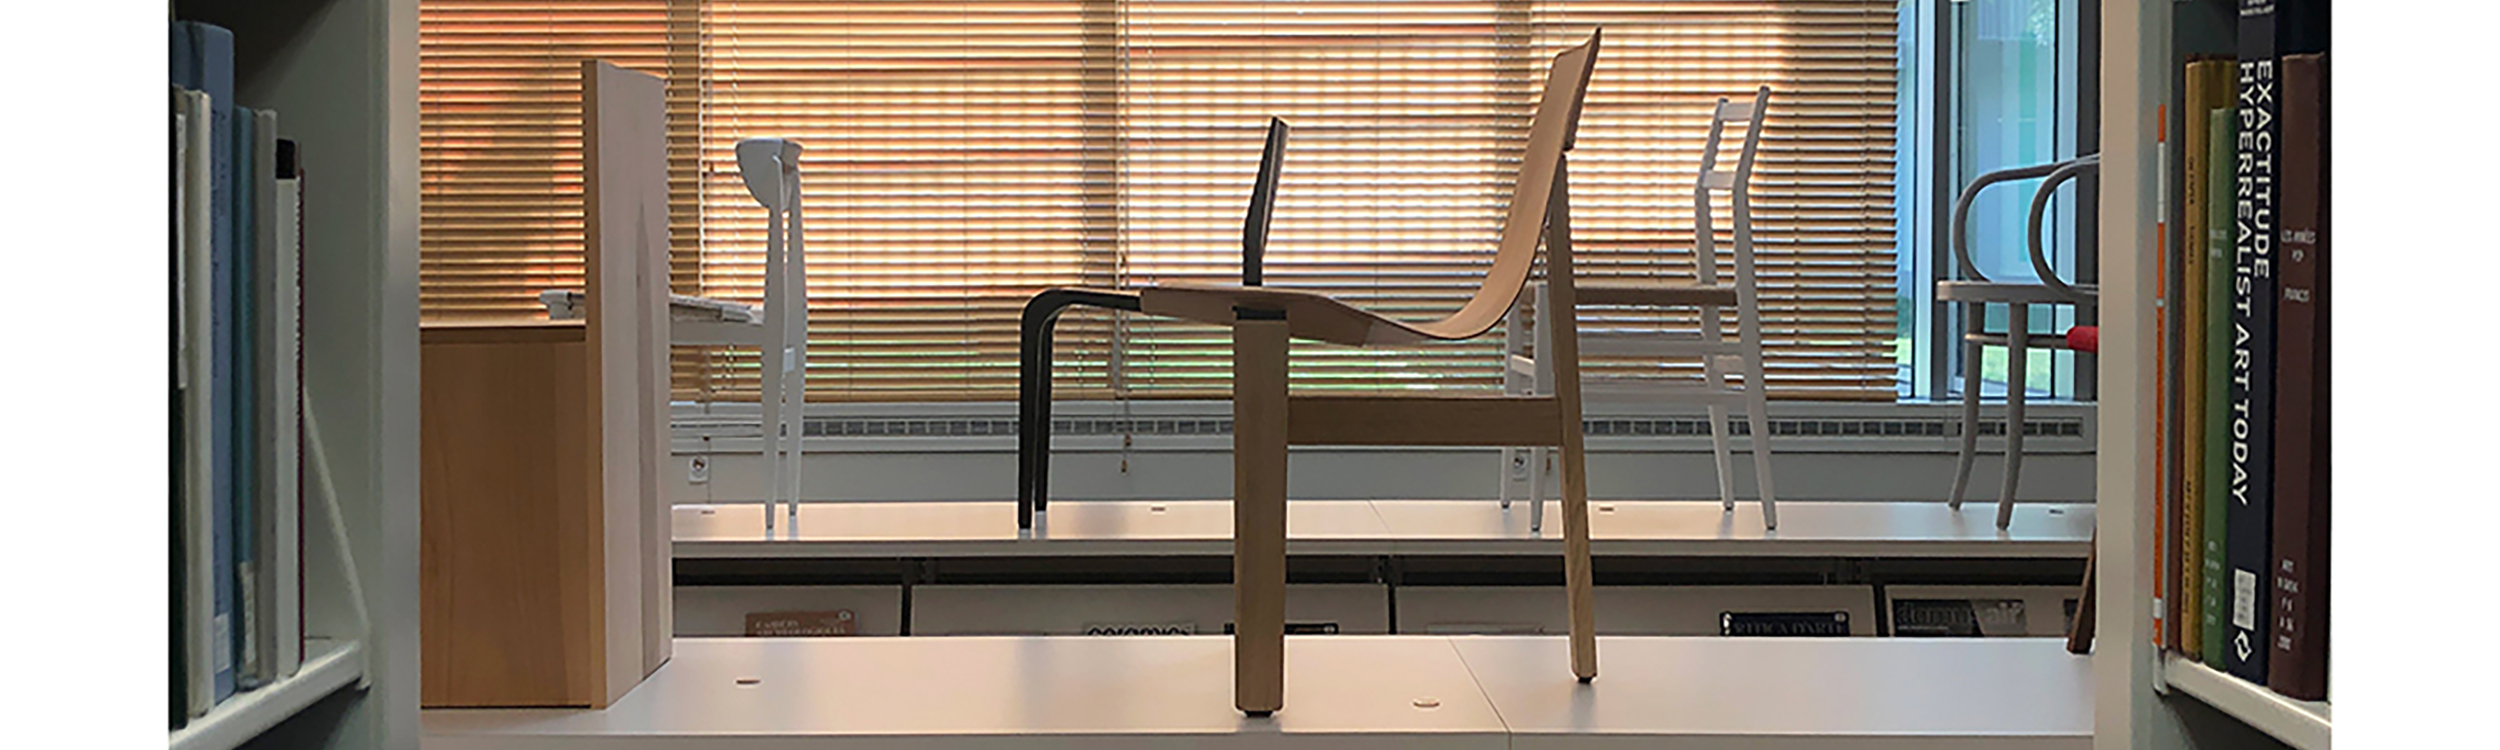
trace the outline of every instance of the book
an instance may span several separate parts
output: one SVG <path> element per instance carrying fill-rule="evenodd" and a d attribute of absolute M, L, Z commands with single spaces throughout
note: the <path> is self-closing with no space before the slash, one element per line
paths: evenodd
<path fill-rule="evenodd" d="M 169 322 L 169 455 L 168 577 L 169 609 L 169 728 L 178 730 L 187 724 L 189 713 L 185 610 L 186 572 L 185 562 L 184 423 L 183 293 L 184 189 L 186 181 L 187 125 L 180 86 L 171 87 L 171 124 L 168 147 L 169 207 Z"/>
<path fill-rule="evenodd" d="M 291 677 L 299 671 L 303 655 L 303 549 L 302 352 L 301 241 L 303 193 L 294 141 L 273 138 L 275 247 L 263 269 L 272 282 L 266 298 L 274 325 L 268 327 L 272 350 L 273 382 L 271 420 L 263 428 L 272 438 L 272 465 L 266 475 L 275 489 L 273 566 L 275 677 Z"/>
<path fill-rule="evenodd" d="M 2281 278 L 2278 312 L 2276 491 L 2272 533 L 2274 566 L 2271 572 L 2273 616 L 2266 684 L 2280 694 L 2303 700 L 2325 700 L 2326 557 L 2329 546 L 2329 304 L 2327 211 L 2329 188 L 2327 167 L 2329 91 L 2324 54 L 2285 55 L 2278 68 L 2282 87 L 2278 169 Z"/>
<path fill-rule="evenodd" d="M 2280 107 L 2278 57 L 2324 49 L 2327 34 L 2326 3 L 2322 0 L 2241 0 L 2238 39 L 2237 216 L 2239 235 L 2235 244 L 2233 381 L 2227 559 L 2229 570 L 2231 636 L 2224 669 L 2249 682 L 2264 684 L 2269 660 L 2271 539 L 2275 436 L 2279 214 Z"/>
<path fill-rule="evenodd" d="M 232 633 L 237 690 L 251 690 L 263 684 L 260 638 L 265 588 L 261 525 L 263 500 L 257 482 L 259 456 L 265 451 L 257 436 L 258 340 L 255 319 L 255 266 L 262 219 L 259 209 L 257 113 L 249 107 L 233 106 L 234 169 L 228 173 L 233 180 L 234 213 L 229 220 L 235 242 L 229 272 L 231 312 L 232 374 L 228 381 L 233 407 L 225 427 L 230 434 L 233 485 L 232 546 L 235 597 Z"/>
<path fill-rule="evenodd" d="M 211 105 L 205 93 L 184 89 L 179 96 L 186 113 L 183 235 L 181 337 L 184 459 L 181 464 L 183 490 L 184 576 L 182 619 L 185 630 L 188 710 L 192 716 L 202 715 L 214 705 L 217 662 L 226 651 L 215 625 L 218 585 L 215 541 L 219 524 L 215 509 L 211 376 L 211 262 L 212 230 Z"/>
<path fill-rule="evenodd" d="M 2168 573 L 2177 584 L 2176 649 L 2192 660 L 2202 653 L 2201 584 L 2203 579 L 2201 541 L 2205 480 L 2203 469 L 2206 458 L 2206 402 L 2207 266 L 2212 202 L 2222 196 L 2212 191 L 2212 170 L 2229 162 L 2214 160 L 2209 120 L 2217 106 L 2227 101 L 2232 62 L 2221 58 L 2192 61 L 2186 69 L 2185 177 L 2181 257 L 2180 329 L 2182 334 L 2178 397 L 2180 421 L 2180 489 L 2174 533 L 2181 553 Z"/>
<path fill-rule="evenodd" d="M 2202 471 L 2205 502 L 2198 519 L 2199 563 L 2201 575 L 2197 608 L 2200 631 L 2200 660 L 2220 670 L 2229 632 L 2224 623 L 2226 610 L 2228 502 L 2224 493 L 2230 485 L 2231 399 L 2234 326 L 2232 316 L 2235 242 L 2237 237 L 2236 168 L 2224 169 L 2219 166 L 2231 163 L 2237 149 L 2237 108 L 2225 105 L 2207 113 L 2209 162 L 2218 168 L 2210 170 L 2205 271 L 2205 419 L 2207 431 Z"/>
<path fill-rule="evenodd" d="M 2169 221 L 2173 176 L 2171 148 L 2166 104 L 2155 121 L 2156 152 L 2162 181 L 2156 197 L 2155 276 L 2152 315 L 2154 319 L 2155 425 L 2153 441 L 2158 463 L 2158 498 L 2151 504 L 2154 533 L 2147 548 L 2153 559 L 2148 569 L 2156 571 L 2150 637 L 2157 651 L 2173 648 L 2179 637 L 2179 619 L 2173 615 L 2179 601 L 2172 572 L 2178 558 L 2169 527 L 2179 500 L 2179 380 L 2176 363 L 2182 354 L 2176 311 L 2181 269 L 2175 254 L 2182 245 L 2169 237 L 2175 223 Z"/>
<path fill-rule="evenodd" d="M 247 298 L 253 332 L 251 398 L 253 472 L 254 560 L 255 620 L 251 634 L 255 656 L 254 682 L 266 685 L 280 677 L 281 580 L 291 586 L 291 578 L 280 571 L 294 555 L 293 512 L 294 462 L 293 355 L 292 259 L 280 248 L 282 230 L 278 189 L 277 112 L 256 108 L 252 128 L 253 254 Z"/>
<path fill-rule="evenodd" d="M 205 352 L 208 365 L 204 374 L 194 373 L 195 388 L 206 392 L 207 416 L 196 423 L 207 435 L 207 477 L 194 476 L 208 492 L 209 532 L 213 539 L 206 569 L 212 590 L 210 614 L 212 680 L 207 705 L 222 701 L 235 691 L 236 595 L 234 569 L 234 468 L 237 449 L 229 426 L 235 422 L 233 284 L 237 215 L 233 43 L 230 30 L 196 22 L 174 22 L 172 33 L 185 40 L 172 51 L 171 74 L 179 77 L 173 83 L 203 94 L 208 115 L 207 234 L 202 264 L 194 261 L 189 268 L 195 287 L 206 286 L 207 305 L 191 307 L 206 324 L 206 335 L 194 345 Z M 194 698 L 195 716 L 207 710 Z"/>

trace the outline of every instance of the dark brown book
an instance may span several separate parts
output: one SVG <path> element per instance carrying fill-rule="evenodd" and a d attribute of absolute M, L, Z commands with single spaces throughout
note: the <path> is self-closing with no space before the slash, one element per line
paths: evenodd
<path fill-rule="evenodd" d="M 2273 520 L 2272 623 L 2267 685 L 2285 696 L 2306 700 L 2325 699 L 2326 593 L 2329 534 L 2329 390 L 2327 99 L 2325 54 L 2287 55 L 2281 60 L 2280 182 L 2281 271 L 2278 322 L 2276 473 Z"/>

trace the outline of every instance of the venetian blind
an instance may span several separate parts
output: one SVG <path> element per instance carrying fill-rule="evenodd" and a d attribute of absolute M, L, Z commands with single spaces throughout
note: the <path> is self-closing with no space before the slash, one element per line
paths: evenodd
<path fill-rule="evenodd" d="M 1487 265 L 1545 61 L 1601 23 L 1608 32 L 1573 162 L 1575 243 L 1586 275 L 1690 275 L 1690 186 L 1712 101 L 1767 84 L 1775 89 L 1753 190 L 1773 389 L 1785 396 L 1891 399 L 1894 6 L 1866 0 L 1728 2 L 1132 0 L 904 2 L 683 0 L 658 30 L 660 66 L 695 70 L 684 101 L 672 96 L 672 138 L 688 123 L 686 170 L 673 198 L 680 291 L 759 300 L 762 215 L 738 184 L 729 147 L 744 136 L 783 135 L 805 143 L 811 279 L 811 398 L 851 400 L 1009 399 L 1015 386 L 1015 312 L 1041 286 L 1238 280 L 1238 228 L 1267 116 L 1295 125 L 1268 255 L 1268 284 L 1324 289 L 1394 316 L 1431 319 L 1457 308 Z M 440 141 L 428 121 L 427 314 L 482 314 L 524 308 L 538 287 L 578 276 L 578 161 L 548 163 L 576 193 L 538 208 L 537 221 L 487 225 L 454 209 L 523 212 L 517 191 L 487 204 L 433 204 Z M 1224 330 L 1151 318 L 1072 311 L 1059 328 L 1060 397 L 1221 395 L 1228 386 L 1229 348 Z M 1491 388 L 1499 383 L 1498 345 L 1491 340 L 1386 351 L 1297 344 L 1297 386 Z M 715 350 L 679 357 L 680 396 L 753 397 L 753 354 Z M 524 45 L 519 26 L 499 26 L 500 40 L 437 34 L 441 6 L 511 6 L 473 0 L 426 0 L 427 59 L 456 45 Z M 481 227 L 475 242 L 436 244 L 437 213 L 445 225 Z M 431 115 L 443 89 L 435 65 L 422 92 Z M 535 245 L 547 251 L 522 263 L 507 248 Z M 509 118 L 482 130 L 541 127 Z"/>

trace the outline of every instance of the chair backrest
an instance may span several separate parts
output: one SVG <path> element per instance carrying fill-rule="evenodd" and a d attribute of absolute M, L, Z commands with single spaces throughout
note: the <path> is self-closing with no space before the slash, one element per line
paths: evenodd
<path fill-rule="evenodd" d="M 1263 260 L 1290 126 L 1280 118 L 1271 117 L 1267 132 L 1243 230 L 1243 286 L 1260 286 L 1263 282 Z"/>
<path fill-rule="evenodd" d="M 807 316 L 806 287 L 807 278 L 800 176 L 802 146 L 796 141 L 783 138 L 748 138 L 736 143 L 734 151 L 742 180 L 752 196 L 766 209 L 768 217 L 766 258 L 765 323 L 784 332 L 785 340 L 799 342 L 803 350 Z"/>
<path fill-rule="evenodd" d="M 1494 260 L 1484 282 L 1464 306 L 1444 319 L 1413 326 L 1428 336 L 1448 340 L 1471 338 L 1489 331 L 1509 312 L 1529 277 L 1545 229 L 1556 180 L 1566 152 L 1572 147 L 1585 95 L 1598 52 L 1601 34 L 1594 32 L 1589 40 L 1555 56 L 1535 115 Z"/>
<path fill-rule="evenodd" d="M 1767 85 L 1758 87 L 1751 102 L 1734 102 L 1723 96 L 1717 101 L 1694 188 L 1694 217 L 1698 280 L 1705 285 L 1718 284 L 1714 219 L 1709 197 L 1714 190 L 1729 191 L 1740 297 L 1751 297 L 1755 283 L 1749 202 L 1750 178 L 1770 92 Z M 1735 123 L 1743 123 L 1746 131 L 1733 169 L 1721 168 L 1718 162 L 1725 129 Z M 1746 299 L 1740 308 L 1753 309 L 1752 300 Z"/>

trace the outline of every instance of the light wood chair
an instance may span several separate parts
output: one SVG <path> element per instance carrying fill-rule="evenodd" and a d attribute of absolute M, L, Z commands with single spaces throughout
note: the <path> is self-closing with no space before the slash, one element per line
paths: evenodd
<path fill-rule="evenodd" d="M 2008 347 L 2005 423 L 2006 452 L 1996 524 L 2001 530 L 2010 526 L 2021 470 L 2028 348 L 2075 349 L 2067 336 L 2034 336 L 2029 333 L 2030 308 L 2035 305 L 2072 305 L 2087 313 L 2097 306 L 2097 285 L 2065 282 L 2051 265 L 2041 240 L 2045 211 L 2060 182 L 2096 173 L 2099 157 L 2096 153 L 2060 162 L 1999 170 L 1982 175 L 1962 190 L 1950 215 L 1950 237 L 1960 276 L 1935 282 L 1936 300 L 1965 305 L 1961 323 L 1965 345 L 1963 376 L 1960 451 L 1947 505 L 1959 511 L 1976 457 L 1984 345 L 1999 345 Z M 1979 270 L 1970 253 L 1965 228 L 1967 214 L 1979 193 L 1993 184 L 2043 178 L 2031 201 L 2026 242 L 2037 281 L 1994 281 Z M 2004 334 L 1984 331 L 1985 309 L 1993 303 L 2008 307 L 2008 325 Z M 2096 327 L 2088 334 L 2097 339 Z"/>
<path fill-rule="evenodd" d="M 1651 377 L 1590 378 L 1585 387 L 1589 399 L 1700 402 L 1707 406 L 1723 509 L 1733 512 L 1735 503 L 1727 408 L 1739 404 L 1747 410 L 1753 461 L 1765 527 L 1776 529 L 1777 519 L 1771 468 L 1762 340 L 1748 190 L 1770 88 L 1761 85 L 1749 101 L 1717 100 L 1694 188 L 1694 252 L 1697 273 L 1694 281 L 1581 280 L 1577 300 L 1580 307 L 1695 309 L 1699 316 L 1695 330 L 1617 329 L 1584 330 L 1580 355 L 1700 360 L 1703 367 L 1701 382 L 1677 382 Z M 1547 322 L 1576 318 L 1578 310 L 1554 303 L 1547 282 L 1537 281 L 1535 287 L 1535 326 L 1515 311 L 1506 324 L 1506 392 L 1523 395 L 1548 391 L 1558 382 L 1558 357 L 1548 357 L 1538 344 Z M 1550 448 L 1505 448 L 1501 506 L 1509 509 L 1513 493 L 1523 489 L 1531 508 L 1531 531 L 1541 532 Z M 1733 281 L 1723 281 L 1718 268 L 1711 202 L 1712 192 L 1727 191 L 1733 225 Z M 1733 167 L 1722 165 L 1719 151 L 1729 126 L 1744 128 Z M 1736 338 L 1726 338 L 1726 313 L 1735 312 Z M 1741 384 L 1731 386 L 1725 377 L 1731 369 L 1742 376 Z M 1533 460 L 1522 465 L 1523 451 L 1532 451 Z"/>
<path fill-rule="evenodd" d="M 1289 341 L 1298 338 L 1361 348 L 1468 339 L 1487 333 L 1505 317 L 1528 280 L 1541 240 L 1546 247 L 1550 297 L 1564 310 L 1575 305 L 1568 214 L 1566 161 L 1599 45 L 1597 36 L 1555 56 L 1531 129 L 1493 264 L 1470 300 L 1447 318 L 1426 322 L 1401 321 L 1360 309 L 1322 293 L 1279 288 L 1173 284 L 1139 289 L 1142 313 L 1232 327 L 1234 339 L 1234 551 L 1236 707 L 1256 717 L 1282 708 L 1283 680 L 1287 449 L 1289 445 L 1414 445 L 1463 446 L 1543 445 L 1560 447 L 1572 671 L 1583 681 L 1595 678 L 1596 664 L 1576 332 L 1568 318 L 1555 326 L 1550 342 L 1559 375 L 1551 396 L 1475 396 L 1291 395 L 1288 388 Z"/>

